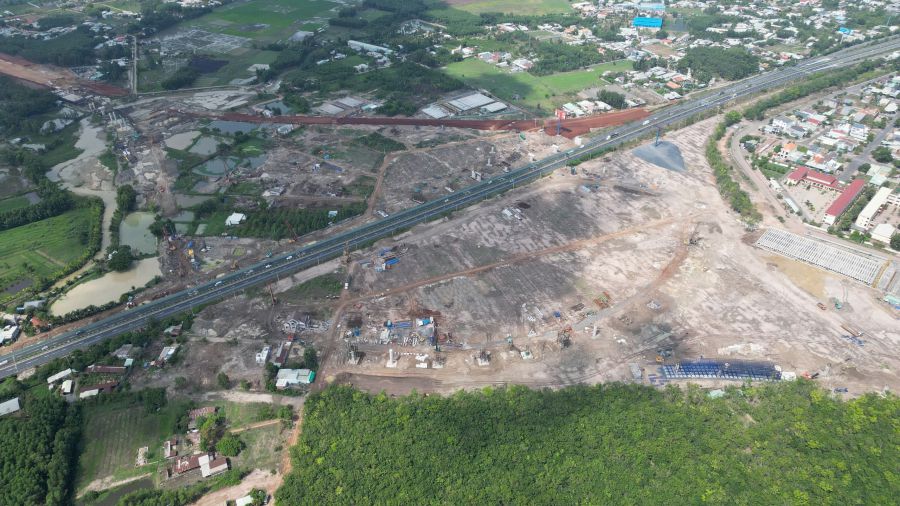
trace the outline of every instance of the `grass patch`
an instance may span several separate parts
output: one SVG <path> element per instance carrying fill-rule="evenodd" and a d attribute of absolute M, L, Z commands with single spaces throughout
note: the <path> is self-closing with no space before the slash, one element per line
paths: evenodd
<path fill-rule="evenodd" d="M 358 138 L 356 142 L 373 150 L 385 153 L 405 150 L 406 146 L 402 143 L 387 137 L 377 132 L 373 132 L 369 134 Z"/>
<path fill-rule="evenodd" d="M 26 207 L 30 205 L 30 200 L 26 196 L 22 195 L 18 195 L 0 200 L 0 213 L 22 208 Z"/>
<path fill-rule="evenodd" d="M 231 195 L 254 196 L 260 195 L 262 191 L 260 184 L 252 181 L 242 181 L 231 185 L 225 194 Z"/>
<path fill-rule="evenodd" d="M 322 0 L 305 0 L 301 2 L 294 0 L 254 0 L 256 1 L 235 3 L 225 6 L 197 19 L 194 24 L 200 24 L 205 29 L 219 33 L 251 38 L 257 40 L 275 40 L 289 36 L 299 29 L 295 24 L 301 20 L 317 17 L 330 17 L 329 11 L 338 4 Z"/>
<path fill-rule="evenodd" d="M 252 423 L 276 418 L 274 416 L 275 409 L 271 404 L 259 402 L 240 403 L 225 401 L 216 401 L 212 402 L 202 403 L 201 406 L 215 406 L 219 408 L 219 412 L 224 414 L 228 427 L 234 429 Z"/>
<path fill-rule="evenodd" d="M 116 155 L 112 151 L 108 149 L 102 154 L 98 158 L 101 164 L 103 165 L 115 174 L 118 170 L 118 161 Z"/>
<path fill-rule="evenodd" d="M 243 469 L 259 469 L 265 471 L 272 469 L 277 469 L 280 461 L 280 452 L 276 449 L 286 443 L 286 432 L 282 427 L 281 423 L 241 432 L 238 436 L 246 445 L 237 458 L 232 459 L 232 464 Z"/>
<path fill-rule="evenodd" d="M 69 263 L 81 257 L 89 246 L 92 222 L 92 214 L 90 206 L 77 208 L 57 216 L 0 232 L 0 290 L 27 279 L 49 278 Z"/>
<path fill-rule="evenodd" d="M 565 0 L 481 0 L 456 6 L 454 7 L 474 14 L 478 14 L 491 12 L 510 13 L 520 15 L 538 15 L 562 13 L 569 13 L 574 12 L 569 1 Z"/>
<path fill-rule="evenodd" d="M 293 299 L 323 299 L 329 296 L 335 296 L 339 295 L 343 287 L 344 277 L 341 273 L 329 273 L 314 278 L 295 286 L 282 294 L 282 297 L 286 296 Z"/>
<path fill-rule="evenodd" d="M 139 447 L 149 446 L 148 462 L 153 462 L 162 459 L 161 443 L 167 438 L 171 436 L 177 421 L 188 408 L 187 402 L 171 401 L 164 407 L 153 413 L 147 413 L 142 407 L 120 402 L 87 406 L 84 411 L 85 425 L 83 440 L 83 451 L 80 456 L 77 483 L 79 490 L 95 479 L 111 476 L 121 479 L 153 470 L 157 467 L 153 464 L 139 468 L 134 467 Z"/>
<path fill-rule="evenodd" d="M 577 92 L 592 87 L 607 84 L 601 77 L 605 71 L 626 71 L 634 68 L 631 61 L 611 62 L 599 65 L 589 70 L 579 70 L 538 77 L 526 72 L 511 73 L 495 66 L 476 59 L 468 59 L 461 62 L 453 63 L 444 68 L 446 73 L 465 82 L 471 87 L 487 89 L 500 98 L 515 103 L 529 109 L 547 112 L 562 104 L 573 100 Z"/>
<path fill-rule="evenodd" d="M 347 191 L 353 195 L 365 198 L 369 196 L 374 190 L 376 182 L 376 178 L 367 175 L 363 175 L 353 180 L 352 182 L 344 187 L 346 191 Z"/>

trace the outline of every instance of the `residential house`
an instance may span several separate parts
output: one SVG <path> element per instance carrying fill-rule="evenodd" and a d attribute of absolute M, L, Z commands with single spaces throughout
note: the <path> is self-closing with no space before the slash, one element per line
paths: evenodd
<path fill-rule="evenodd" d="M 227 458 L 223 457 L 214 458 L 214 454 L 204 454 L 199 457 L 198 461 L 201 471 L 201 475 L 205 478 L 227 471 L 229 468 L 229 464 Z"/>

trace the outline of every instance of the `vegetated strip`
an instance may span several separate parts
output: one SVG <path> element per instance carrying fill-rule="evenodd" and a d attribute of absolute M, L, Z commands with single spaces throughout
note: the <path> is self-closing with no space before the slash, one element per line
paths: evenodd
<path fill-rule="evenodd" d="M 293 470 L 275 496 L 279 504 L 548 504 L 671 504 L 674 496 L 680 504 L 722 503 L 799 504 L 889 504 L 896 490 L 893 469 L 900 455 L 898 446 L 878 443 L 895 437 L 894 421 L 900 412 L 900 400 L 894 395 L 871 394 L 843 403 L 807 380 L 755 386 L 730 386 L 723 397 L 713 399 L 697 387 L 658 389 L 637 385 L 612 384 L 536 390 L 519 387 L 456 393 L 449 397 L 413 395 L 400 398 L 367 394 L 345 386 L 331 387 L 306 400 L 302 436 L 292 452 Z"/>

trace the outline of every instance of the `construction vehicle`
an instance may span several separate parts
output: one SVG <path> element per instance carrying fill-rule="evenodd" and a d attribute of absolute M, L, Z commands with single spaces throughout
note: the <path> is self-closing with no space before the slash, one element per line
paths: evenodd
<path fill-rule="evenodd" d="M 557 341 L 563 348 L 567 348 L 571 345 L 571 341 L 572 327 L 568 325 L 557 333 Z"/>

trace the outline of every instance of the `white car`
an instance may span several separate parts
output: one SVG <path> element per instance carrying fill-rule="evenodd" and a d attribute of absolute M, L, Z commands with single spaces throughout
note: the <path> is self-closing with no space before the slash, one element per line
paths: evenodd
<path fill-rule="evenodd" d="M 289 255 L 291 256 L 286 257 L 286 260 L 291 260 L 293 259 L 293 255 Z"/>
<path fill-rule="evenodd" d="M 216 287 L 221 286 L 223 282 L 222 281 L 218 281 L 216 282 L 215 282 L 214 286 Z"/>
<path fill-rule="evenodd" d="M 650 122 L 650 120 L 646 120 L 641 124 L 644 126 L 648 125 Z"/>
<path fill-rule="evenodd" d="M 265 267 L 267 269 L 272 267 L 272 264 L 266 264 Z"/>

